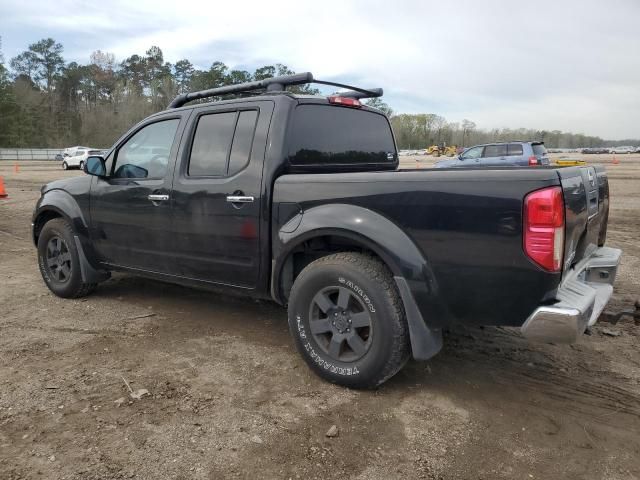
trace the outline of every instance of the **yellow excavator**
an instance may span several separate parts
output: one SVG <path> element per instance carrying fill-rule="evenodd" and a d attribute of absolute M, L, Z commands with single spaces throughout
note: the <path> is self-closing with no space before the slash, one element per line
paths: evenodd
<path fill-rule="evenodd" d="M 442 155 L 444 156 L 451 157 L 455 156 L 457 152 L 457 146 L 453 145 L 449 146 L 444 146 L 432 145 L 426 149 L 426 154 L 438 157 Z"/>

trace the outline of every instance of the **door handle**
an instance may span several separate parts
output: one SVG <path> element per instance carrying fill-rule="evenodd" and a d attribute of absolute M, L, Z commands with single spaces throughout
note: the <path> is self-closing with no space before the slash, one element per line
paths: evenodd
<path fill-rule="evenodd" d="M 230 195 L 232 196 L 227 196 L 226 199 L 228 203 L 250 203 L 254 202 L 255 198 L 252 196 L 246 196 Z"/>
<path fill-rule="evenodd" d="M 170 195 L 162 194 L 152 194 L 148 195 L 148 200 L 155 202 L 158 201 L 168 201 L 170 197 L 168 196 Z"/>

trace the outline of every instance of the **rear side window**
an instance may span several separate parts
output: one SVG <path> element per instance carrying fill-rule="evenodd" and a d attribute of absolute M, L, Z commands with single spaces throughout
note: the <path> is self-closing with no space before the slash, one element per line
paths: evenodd
<path fill-rule="evenodd" d="M 522 144 L 509 144 L 508 147 L 508 156 L 519 156 L 523 155 L 523 149 Z"/>
<path fill-rule="evenodd" d="M 243 169 L 249 162 L 258 112 L 253 110 L 250 111 L 215 113 L 201 116 L 196 127 L 189 163 L 188 172 L 189 176 L 221 176 L 232 175 Z"/>
<path fill-rule="evenodd" d="M 231 176 L 243 169 L 248 164 L 251 152 L 258 112 L 254 111 L 243 111 L 239 113 L 229 160 L 228 175 Z"/>
<path fill-rule="evenodd" d="M 489 145 L 485 146 L 483 157 L 499 157 L 507 155 L 507 144 L 501 144 L 499 145 Z"/>
<path fill-rule="evenodd" d="M 547 151 L 544 145 L 545 144 L 532 144 L 532 147 L 534 155 L 539 156 L 543 156 L 547 154 Z"/>
<path fill-rule="evenodd" d="M 295 167 L 310 167 L 335 166 L 353 169 L 369 165 L 379 165 L 394 169 L 397 164 L 397 154 L 389 121 L 382 115 L 368 111 L 327 105 L 309 105 L 300 105 L 296 108 L 291 130 L 289 146 L 289 163 Z"/>

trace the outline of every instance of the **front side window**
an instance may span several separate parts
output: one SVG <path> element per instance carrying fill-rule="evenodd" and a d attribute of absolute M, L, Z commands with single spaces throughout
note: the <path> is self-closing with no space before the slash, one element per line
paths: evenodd
<path fill-rule="evenodd" d="M 480 158 L 482 155 L 482 151 L 484 147 L 480 146 L 478 147 L 474 147 L 469 149 L 462 154 L 460 158 L 463 160 Z"/>
<path fill-rule="evenodd" d="M 170 119 L 147 125 L 137 132 L 118 149 L 115 159 L 113 178 L 165 178 L 170 152 L 179 123 L 179 119 Z"/>

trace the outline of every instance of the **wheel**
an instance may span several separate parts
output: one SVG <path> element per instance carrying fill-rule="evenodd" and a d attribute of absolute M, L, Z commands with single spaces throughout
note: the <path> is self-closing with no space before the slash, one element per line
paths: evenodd
<path fill-rule="evenodd" d="M 289 299 L 288 316 L 289 326 L 297 348 L 309 366 L 321 377 L 331 382 L 354 388 L 375 388 L 399 371 L 409 358 L 410 350 L 409 336 L 403 306 L 390 271 L 379 260 L 360 253 L 338 253 L 323 257 L 309 264 L 296 278 Z"/>
<path fill-rule="evenodd" d="M 68 165 L 66 161 L 63 161 L 62 166 L 63 170 L 68 170 Z"/>
<path fill-rule="evenodd" d="M 38 262 L 41 273 L 46 285 L 55 295 L 65 298 L 76 298 L 88 295 L 95 289 L 96 283 L 83 283 L 80 267 L 80 261 L 71 226 L 63 218 L 56 218 L 46 223 L 43 228 L 38 239 Z"/>
<path fill-rule="evenodd" d="M 79 165 L 79 169 L 82 170 L 84 170 L 84 161 L 80 161 Z"/>

